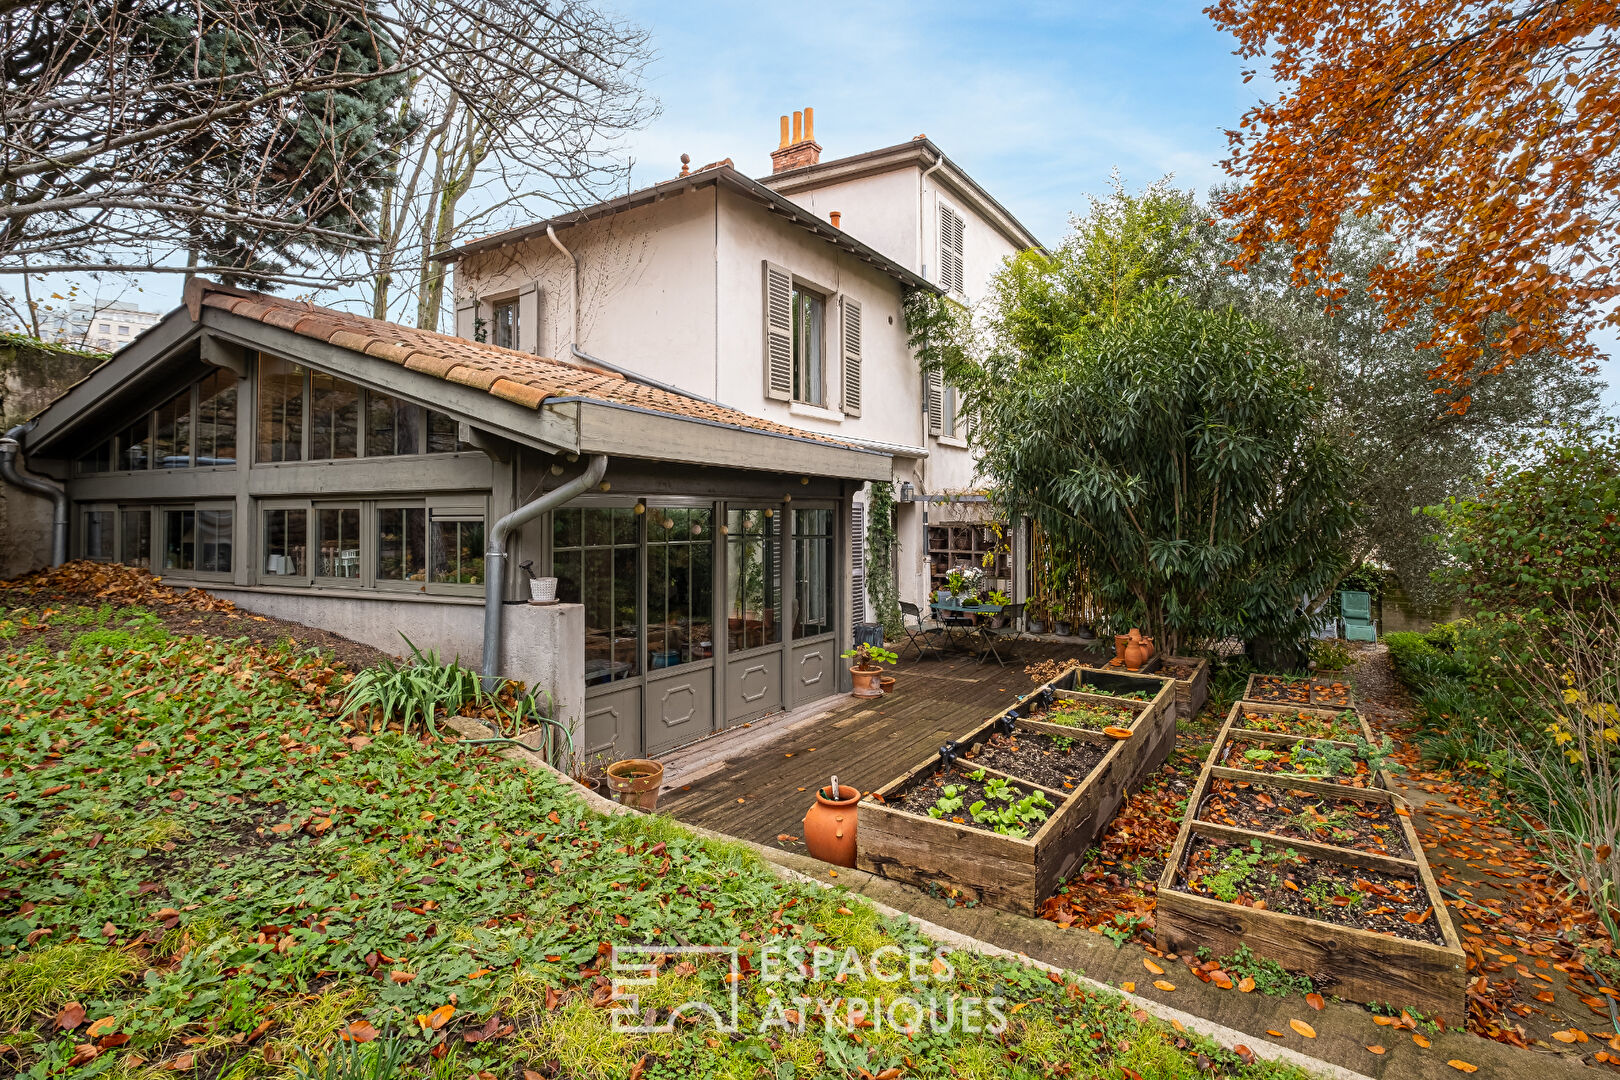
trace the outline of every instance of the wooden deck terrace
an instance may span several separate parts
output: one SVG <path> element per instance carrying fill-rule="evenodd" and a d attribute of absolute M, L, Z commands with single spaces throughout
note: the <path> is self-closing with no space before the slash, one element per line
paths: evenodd
<path fill-rule="evenodd" d="M 666 778 L 657 809 L 690 824 L 755 842 L 774 843 L 779 835 L 801 838 L 803 818 L 818 787 L 827 786 L 832 776 L 865 792 L 879 787 L 1038 685 L 1024 671 L 1025 665 L 1039 660 L 1099 658 L 1104 652 L 1100 642 L 1025 641 L 1002 651 L 1007 666 L 956 654 L 918 660 L 912 651 L 895 667 L 896 689 L 880 698 L 836 697 L 724 732 L 665 757 Z"/>

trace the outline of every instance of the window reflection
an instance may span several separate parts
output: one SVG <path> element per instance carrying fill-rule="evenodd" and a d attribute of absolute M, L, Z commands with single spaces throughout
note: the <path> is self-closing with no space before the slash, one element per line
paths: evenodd
<path fill-rule="evenodd" d="M 197 428 L 196 466 L 233 465 L 236 459 L 237 418 L 237 379 L 234 373 L 225 369 L 217 369 L 200 383 Z"/>
<path fill-rule="evenodd" d="M 104 562 L 111 562 L 115 560 L 114 542 L 114 512 L 109 511 L 88 511 L 84 513 L 84 557 L 90 560 Z"/>
<path fill-rule="evenodd" d="M 312 371 L 310 377 L 311 460 L 329 460 L 353 458 L 358 455 L 360 389 L 357 385 L 324 373 Z"/>
<path fill-rule="evenodd" d="M 632 507 L 585 507 L 561 509 L 553 514 L 553 572 L 558 578 L 558 598 L 564 602 L 581 603 L 586 611 L 585 672 L 587 685 L 599 685 L 640 674 L 639 557 L 639 518 Z"/>
<path fill-rule="evenodd" d="M 713 656 L 712 624 L 713 580 L 712 511 L 706 508 L 665 508 L 649 505 L 646 512 L 648 538 L 647 617 L 647 670 L 672 667 Z"/>
<path fill-rule="evenodd" d="M 261 355 L 259 363 L 260 380 L 257 425 L 257 460 L 261 462 L 297 461 L 302 459 L 303 412 L 305 372 L 302 367 L 276 357 Z"/>
<path fill-rule="evenodd" d="M 360 556 L 360 510 L 356 507 L 324 508 L 317 511 L 318 558 L 316 574 L 321 577 L 351 579 L 359 578 Z"/>
<path fill-rule="evenodd" d="M 368 391 L 366 401 L 367 417 L 366 456 L 393 456 L 419 453 L 422 443 L 422 407 L 384 394 Z"/>
<path fill-rule="evenodd" d="M 728 643 L 732 651 L 781 642 L 780 602 L 781 568 L 779 541 L 780 515 L 772 508 L 728 509 L 727 516 L 728 567 L 727 593 Z"/>
<path fill-rule="evenodd" d="M 833 511 L 829 509 L 795 509 L 794 514 L 795 558 L 795 613 L 794 638 L 802 638 L 832 632 L 834 628 Z"/>
<path fill-rule="evenodd" d="M 432 582 L 457 584 L 481 584 L 484 579 L 484 524 L 482 519 L 462 519 L 444 520 L 435 518 L 430 531 Z"/>
<path fill-rule="evenodd" d="M 377 509 L 378 557 L 377 577 L 379 581 L 425 581 L 426 573 L 425 547 L 426 539 L 426 510 L 421 507 L 394 507 Z"/>
<path fill-rule="evenodd" d="M 118 466 L 119 470 L 144 470 L 150 467 L 151 455 L 151 416 L 147 414 L 140 417 L 121 433 L 118 440 L 120 449 Z"/>
<path fill-rule="evenodd" d="M 188 468 L 191 464 L 191 395 L 189 388 L 156 409 L 154 462 L 158 468 Z"/>
<path fill-rule="evenodd" d="M 121 544 L 121 560 L 125 565 L 142 569 L 149 569 L 151 560 L 151 511 L 146 509 L 133 510 L 122 510 L 120 514 Z"/>
<path fill-rule="evenodd" d="M 307 577 L 307 536 L 308 514 L 304 509 L 272 509 L 264 511 L 265 575 L 301 578 Z"/>

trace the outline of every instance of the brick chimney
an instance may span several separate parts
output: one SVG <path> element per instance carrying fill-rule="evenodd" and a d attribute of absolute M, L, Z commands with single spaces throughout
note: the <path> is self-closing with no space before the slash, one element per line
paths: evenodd
<path fill-rule="evenodd" d="M 821 148 L 814 140 L 813 129 L 813 108 L 807 107 L 792 114 L 790 135 L 790 118 L 784 114 L 780 119 L 780 146 L 771 152 L 774 174 L 819 163 Z"/>

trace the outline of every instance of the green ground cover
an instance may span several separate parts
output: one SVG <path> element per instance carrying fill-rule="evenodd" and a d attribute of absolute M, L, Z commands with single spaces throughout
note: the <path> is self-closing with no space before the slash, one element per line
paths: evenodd
<path fill-rule="evenodd" d="M 548 774 L 525 770 L 483 747 L 352 728 L 336 720 L 344 672 L 316 653 L 213 638 L 172 636 L 155 616 L 133 608 L 36 605 L 0 616 L 0 777 L 0 1060 L 23 1076 L 381 1076 L 398 1074 L 450 1077 L 1044 1077 L 1052 1075 L 1293 1077 L 1299 1075 L 1160 1026 L 1119 999 L 1007 961 L 957 954 L 925 964 L 925 995 L 1004 999 L 1002 1034 L 895 1030 L 885 1019 L 847 1027 L 849 1002 L 920 994 L 878 977 L 865 963 L 880 946 L 930 951 L 929 941 L 844 894 L 780 880 L 749 848 L 703 840 L 665 819 L 595 815 Z M 662 1035 L 614 1032 L 608 948 L 636 943 L 739 946 L 746 961 L 737 984 L 743 1030 L 733 1037 L 684 1020 Z M 656 1023 L 683 1000 L 726 1006 L 732 987 L 724 958 L 671 956 L 638 1003 Z M 787 945 L 833 950 L 817 982 L 769 982 L 767 955 Z"/>

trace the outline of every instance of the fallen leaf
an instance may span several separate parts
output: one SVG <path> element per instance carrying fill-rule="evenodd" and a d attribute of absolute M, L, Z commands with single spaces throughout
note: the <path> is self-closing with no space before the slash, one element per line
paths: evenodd
<path fill-rule="evenodd" d="M 1164 992 L 1173 992 L 1176 988 L 1174 984 L 1164 980 L 1155 980 L 1153 984 L 1154 987 Z"/>
<path fill-rule="evenodd" d="M 101 1048 L 92 1043 L 85 1043 L 77 1047 L 67 1063 L 69 1067 L 77 1067 L 95 1058 L 102 1052 Z"/>
<path fill-rule="evenodd" d="M 1577 1037 L 1572 1030 L 1559 1030 L 1551 1033 L 1552 1038 L 1561 1042 L 1568 1043 L 1573 1043 L 1577 1041 Z"/>
<path fill-rule="evenodd" d="M 1386 1053 L 1386 1048 L 1381 1045 L 1373 1044 L 1365 1046 L 1370 1053 L 1377 1055 L 1382 1055 Z"/>
<path fill-rule="evenodd" d="M 417 977 L 416 973 L 406 972 L 396 970 L 389 973 L 390 980 L 397 984 L 405 984 L 411 982 Z"/>
<path fill-rule="evenodd" d="M 1233 1051 L 1245 1065 L 1253 1064 L 1257 1057 L 1250 1048 L 1243 1044 L 1237 1044 L 1232 1047 Z"/>
<path fill-rule="evenodd" d="M 1296 1019 L 1290 1019 L 1289 1026 L 1296 1032 L 1302 1036 L 1308 1038 L 1316 1038 L 1316 1033 L 1313 1027 L 1304 1021 Z"/>
<path fill-rule="evenodd" d="M 371 1023 L 365 1020 L 361 1020 L 350 1023 L 341 1033 L 342 1037 L 345 1041 L 365 1043 L 375 1040 L 378 1036 L 379 1032 Z"/>
<path fill-rule="evenodd" d="M 78 1026 L 84 1021 L 86 1014 L 85 1008 L 79 1003 L 75 1001 L 67 1004 L 58 1014 L 55 1021 L 58 1028 L 65 1030 L 72 1030 Z"/>
<path fill-rule="evenodd" d="M 1283 1032 L 1273 1029 L 1267 1029 L 1266 1034 L 1271 1036 L 1280 1038 L 1283 1037 Z"/>
<path fill-rule="evenodd" d="M 435 1031 L 440 1030 L 455 1015 L 455 1007 L 450 1004 L 445 1004 L 433 1010 L 427 1017 L 427 1027 Z"/>
<path fill-rule="evenodd" d="M 1305 995 L 1305 999 L 1308 1005 L 1314 1010 L 1321 1011 L 1325 1006 L 1324 998 L 1318 993 L 1313 992 Z"/>
<path fill-rule="evenodd" d="M 1429 1048 L 1431 1044 L 1430 1039 L 1419 1033 L 1413 1033 L 1411 1037 L 1414 1043 L 1421 1048 Z"/>
<path fill-rule="evenodd" d="M 87 1030 L 87 1035 L 94 1038 L 109 1033 L 117 1028 L 117 1018 L 113 1016 L 107 1016 L 94 1021 Z"/>
<path fill-rule="evenodd" d="M 1478 1067 L 1465 1061 L 1458 1059 L 1453 1059 L 1446 1062 L 1449 1066 L 1462 1072 L 1469 1073 L 1477 1072 Z"/>
<path fill-rule="evenodd" d="M 1135 993 L 1136 985 L 1134 981 L 1126 981 L 1121 984 L 1121 989 L 1126 993 Z"/>
<path fill-rule="evenodd" d="M 1165 973 L 1165 969 L 1155 963 L 1151 959 L 1143 958 L 1142 963 L 1147 970 L 1156 975 L 1161 975 Z"/>
<path fill-rule="evenodd" d="M 1256 983 L 1254 979 L 1246 976 L 1237 984 L 1237 988 L 1240 992 L 1247 993 L 1252 992 L 1256 987 Z"/>

